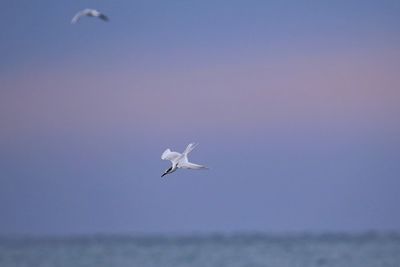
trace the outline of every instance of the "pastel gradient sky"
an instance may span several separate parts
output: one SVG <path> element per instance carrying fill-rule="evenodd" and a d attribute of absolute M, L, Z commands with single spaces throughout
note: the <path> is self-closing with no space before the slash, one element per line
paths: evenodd
<path fill-rule="evenodd" d="M 85 1 L 21 0 L 0 2 L 0 234 L 53 234 L 210 232 L 219 231 L 331 231 L 400 230 L 400 1 L 215 1 L 151 0 Z M 162 179 L 160 175 L 170 164 L 159 159 L 165 148 L 181 151 L 191 141 L 201 143 L 191 154 L 192 161 L 210 166 L 208 171 L 179 171 Z M 88 7 L 96 8 L 110 16 L 110 23 L 88 18 L 73 26 L 68 22 L 78 10 Z"/>

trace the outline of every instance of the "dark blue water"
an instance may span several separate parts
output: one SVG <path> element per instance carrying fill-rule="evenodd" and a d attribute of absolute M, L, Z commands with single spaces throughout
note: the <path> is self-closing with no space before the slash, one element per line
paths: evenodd
<path fill-rule="evenodd" d="M 59 238 L 0 238 L 0 267 L 7 267 L 103 267 L 130 267 L 134 266 L 149 267 L 170 267 L 190 266 L 194 267 L 225 266 L 233 267 L 238 266 L 304 267 L 325 266 L 358 267 L 400 267 L 400 234 L 383 234 L 370 233 L 357 235 L 335 234 L 311 235 L 307 234 L 285 235 L 246 234 L 234 235 L 158 236 L 102 236 Z"/>

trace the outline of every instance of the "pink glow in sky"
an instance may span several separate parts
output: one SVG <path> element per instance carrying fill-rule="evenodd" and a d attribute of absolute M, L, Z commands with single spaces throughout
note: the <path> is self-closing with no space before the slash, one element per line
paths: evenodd
<path fill-rule="evenodd" d="M 39 68 L 24 74 L 18 74 L 5 80 L 1 94 L 2 113 L 9 119 L 2 120 L 2 128 L 12 133 L 57 131 L 87 131 L 91 134 L 101 131 L 117 132 L 132 129 L 145 133 L 164 130 L 171 133 L 189 128 L 196 131 L 209 132 L 228 131 L 240 134 L 249 131 L 262 131 L 278 127 L 282 129 L 324 127 L 333 130 L 338 127 L 364 130 L 369 127 L 374 128 L 386 123 L 390 127 L 397 128 L 395 122 L 400 111 L 400 90 L 400 80 L 398 73 L 400 56 L 397 50 L 376 50 L 368 54 L 351 51 L 335 51 L 317 55 L 300 53 L 284 59 L 261 57 L 226 63 L 220 62 L 204 66 L 194 64 L 184 68 L 174 65 L 153 71 L 149 69 L 139 71 L 134 61 L 131 65 L 119 65 L 111 71 L 83 71 L 59 66 L 53 70 Z"/>

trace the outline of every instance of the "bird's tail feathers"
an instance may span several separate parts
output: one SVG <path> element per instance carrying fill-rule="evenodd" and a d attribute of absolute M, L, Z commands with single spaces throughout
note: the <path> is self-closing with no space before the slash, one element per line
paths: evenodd
<path fill-rule="evenodd" d="M 194 143 L 190 143 L 186 148 L 183 153 L 183 155 L 187 155 L 199 144 Z"/>

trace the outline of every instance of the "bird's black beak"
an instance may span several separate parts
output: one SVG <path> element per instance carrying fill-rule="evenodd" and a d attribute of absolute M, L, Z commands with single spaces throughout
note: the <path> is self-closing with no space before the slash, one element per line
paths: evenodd
<path fill-rule="evenodd" d="M 169 173 L 172 169 L 172 166 L 164 172 L 161 176 L 162 177 Z"/>

